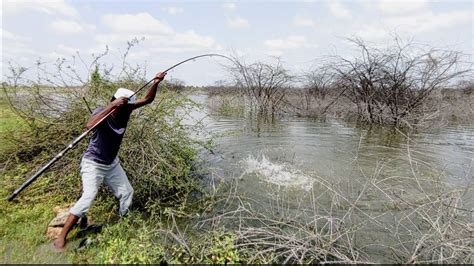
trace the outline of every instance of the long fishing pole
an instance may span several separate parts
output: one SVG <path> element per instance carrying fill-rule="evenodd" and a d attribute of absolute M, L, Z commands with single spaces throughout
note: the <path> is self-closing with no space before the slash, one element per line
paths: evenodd
<path fill-rule="evenodd" d="M 94 129 L 110 115 L 116 110 L 114 108 L 103 117 L 95 124 L 77 137 L 71 142 L 60 152 L 41 168 L 33 175 L 27 180 L 6 199 L 11 202 L 22 191 L 32 183 L 40 176 L 57 161 L 61 159 L 68 151 L 72 149 Z M 167 72 L 184 63 L 203 57 L 212 57 L 212 56 L 225 58 L 233 62 L 233 59 L 224 55 L 218 54 L 204 54 L 195 56 L 182 61 L 161 72 Z M 149 85 L 156 78 L 153 78 L 137 90 L 130 96 L 127 98 L 131 99 L 130 98 L 138 93 L 143 89 Z"/>

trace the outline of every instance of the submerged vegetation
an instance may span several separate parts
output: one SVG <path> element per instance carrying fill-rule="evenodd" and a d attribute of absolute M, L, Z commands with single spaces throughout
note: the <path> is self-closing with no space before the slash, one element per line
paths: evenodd
<path fill-rule="evenodd" d="M 328 178 L 315 176 L 308 191 L 293 193 L 270 183 L 265 189 L 269 196 L 261 202 L 243 193 L 238 179 L 220 177 L 209 186 L 206 176 L 199 175 L 196 169 L 199 165 L 198 150 L 209 144 L 190 137 L 190 131 L 199 131 L 201 124 L 185 125 L 184 120 L 189 110 L 197 106 L 188 96 L 180 83 L 164 82 L 155 102 L 133 114 L 119 156 L 135 191 L 133 209 L 129 216 L 120 219 L 116 214 L 117 202 L 107 188 L 103 187 L 89 214 L 93 222 L 105 224 L 102 232 L 83 237 L 79 228 L 72 232 L 68 251 L 64 254 L 53 254 L 48 250 L 49 241 L 43 233 L 53 216 L 53 207 L 71 204 L 80 194 L 79 162 L 87 143 L 83 142 L 49 170 L 13 202 L 0 201 L 0 261 L 8 263 L 33 262 L 118 263 L 310 263 L 337 262 L 341 263 L 374 262 L 425 263 L 474 263 L 474 246 L 472 212 L 473 184 L 459 187 L 444 182 L 434 166 L 430 176 L 419 169 L 433 167 L 412 158 L 408 147 L 405 159 L 410 166 L 410 175 L 396 176 L 386 172 L 382 161 L 372 172 L 353 179 L 358 186 L 349 185 L 336 176 Z M 38 62 L 39 80 L 24 80 L 25 68 L 11 67 L 11 75 L 3 85 L 2 101 L 11 111 L 2 111 L 0 197 L 4 198 L 83 130 L 89 115 L 83 96 L 91 108 L 106 105 L 116 87 L 136 88 L 147 81 L 143 67 L 127 65 L 126 55 L 137 42 L 130 42 L 124 56 L 121 72 L 114 76 L 100 60 L 106 53 L 92 58 L 86 78 L 81 78 L 74 67 L 65 60 L 56 61 L 56 72 L 52 77 Z M 292 114 L 318 110 L 318 116 L 331 112 L 358 110 L 357 118 L 371 119 L 366 102 L 356 91 L 336 86 L 326 74 L 315 76 L 312 85 L 300 90 L 290 90 L 291 77 L 281 65 L 255 64 L 247 65 L 240 63 L 233 69 L 238 86 L 230 89 L 232 93 L 219 94 L 229 88 L 220 88 L 213 93 L 211 110 L 224 114 L 276 116 L 286 112 Z M 410 109 L 406 115 L 400 116 L 396 123 L 390 118 L 387 123 L 399 125 L 416 118 L 407 115 L 420 114 L 437 87 L 426 93 L 423 104 L 407 108 L 411 95 L 406 94 L 403 110 Z M 380 106 L 380 95 L 370 101 L 385 114 L 390 108 L 389 104 Z M 357 100 L 351 107 L 341 106 L 341 102 L 355 100 L 356 96 Z M 368 122 L 386 122 L 377 118 L 380 112 Z M 359 80 L 356 86 L 369 83 Z"/>
<path fill-rule="evenodd" d="M 446 122 L 455 118 L 469 121 L 469 117 L 474 117 L 472 106 L 473 96 L 472 63 L 468 56 L 455 51 L 437 49 L 427 46 L 403 41 L 395 37 L 395 42 L 384 48 L 370 45 L 360 39 L 348 39 L 357 53 L 352 57 L 330 56 L 317 61 L 317 66 L 303 74 L 291 74 L 279 60 L 272 63 L 257 62 L 252 64 L 246 64 L 243 59 L 235 58 L 235 66 L 228 68 L 236 84 L 227 88 L 209 87 L 214 111 L 224 113 L 233 105 L 228 102 L 229 96 L 238 97 L 237 104 L 244 105 L 249 113 L 274 117 L 291 115 L 317 117 L 325 117 L 329 116 L 359 121 L 368 124 L 387 125 L 401 128 L 423 126 L 437 120 Z"/>

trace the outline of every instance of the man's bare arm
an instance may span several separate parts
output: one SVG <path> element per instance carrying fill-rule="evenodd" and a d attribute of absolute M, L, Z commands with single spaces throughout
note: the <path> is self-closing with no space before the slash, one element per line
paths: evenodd
<path fill-rule="evenodd" d="M 109 103 L 105 109 L 91 117 L 87 124 L 86 123 L 86 128 L 89 129 L 93 127 L 99 121 L 109 113 L 114 110 L 123 106 L 126 105 L 129 100 L 127 97 L 121 97 Z"/>
<path fill-rule="evenodd" d="M 148 104 L 149 104 L 154 101 L 159 83 L 163 80 L 167 73 L 165 72 L 161 73 L 161 72 L 155 76 L 155 80 L 153 84 L 144 97 L 138 100 L 133 104 L 131 104 L 133 109 L 136 109 Z"/>

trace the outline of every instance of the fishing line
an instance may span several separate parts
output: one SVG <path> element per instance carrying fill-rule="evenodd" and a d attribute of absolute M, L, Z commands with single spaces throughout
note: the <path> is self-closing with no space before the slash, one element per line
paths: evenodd
<path fill-rule="evenodd" d="M 116 110 L 114 108 L 103 117 L 94 125 L 72 141 L 60 152 L 54 157 L 32 176 L 26 181 L 7 198 L 8 201 L 12 201 L 16 196 L 33 182 L 40 176 L 50 167 L 57 161 L 63 157 L 65 153 L 72 149 L 83 139 L 95 128 Z M 180 65 L 193 60 L 204 57 L 220 57 L 225 58 L 229 60 L 234 63 L 233 59 L 227 56 L 219 54 L 212 53 L 208 54 L 204 54 L 192 57 L 182 61 L 168 68 L 161 72 L 167 72 L 171 70 Z M 152 82 L 156 80 L 153 78 L 144 85 L 137 90 L 130 96 L 127 98 L 131 99 L 130 98 L 138 93 Z"/>

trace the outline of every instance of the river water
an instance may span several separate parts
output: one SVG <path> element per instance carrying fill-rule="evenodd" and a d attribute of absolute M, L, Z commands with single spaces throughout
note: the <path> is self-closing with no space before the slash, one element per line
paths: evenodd
<path fill-rule="evenodd" d="M 321 196 L 329 190 L 336 191 L 341 198 L 347 199 L 346 206 L 356 202 L 356 207 L 366 210 L 375 216 L 382 217 L 379 221 L 391 222 L 398 213 L 389 208 L 400 210 L 392 206 L 393 197 L 418 200 L 422 193 L 429 194 L 440 186 L 451 189 L 472 187 L 474 159 L 474 125 L 448 126 L 429 130 L 405 131 L 380 127 L 368 127 L 338 120 L 320 120 L 293 117 L 279 119 L 275 121 L 260 121 L 246 117 L 212 115 L 206 108 L 191 113 L 188 123 L 201 122 L 205 129 L 197 138 L 214 140 L 213 152 L 201 152 L 202 168 L 214 187 L 217 180 L 238 180 L 238 192 L 261 203 L 262 211 L 274 210 L 270 206 L 275 199 L 284 196 L 290 203 L 287 207 L 291 215 L 298 215 L 298 211 L 303 203 L 310 207 L 318 203 L 317 212 L 328 214 L 333 211 L 334 195 Z M 379 241 L 379 247 L 393 242 L 387 228 L 378 230 L 368 227 L 360 241 L 363 246 Z M 390 261 L 390 251 L 374 248 L 366 252 L 379 261 Z M 472 209 L 474 205 L 472 191 L 464 194 L 464 208 Z M 207 95 L 192 95 L 192 99 L 207 106 Z M 368 182 L 377 185 L 370 189 L 366 188 Z M 434 186 L 423 184 L 429 181 L 438 184 Z M 344 206 L 343 200 L 339 199 L 339 205 Z M 388 211 L 390 216 L 382 216 Z M 472 217 L 466 217 L 472 221 Z"/>
<path fill-rule="evenodd" d="M 471 169 L 474 165 L 474 125 L 449 126 L 423 131 L 410 132 L 389 128 L 360 126 L 356 124 L 337 120 L 320 120 L 293 117 L 280 119 L 275 121 L 268 121 L 239 117 L 213 115 L 205 108 L 191 113 L 188 123 L 199 121 L 205 126 L 200 138 L 213 138 L 214 142 L 213 154 L 203 154 L 204 163 L 218 175 L 228 178 L 239 178 L 247 182 L 252 182 L 251 187 L 262 182 L 270 182 L 284 186 L 308 189 L 306 178 L 311 179 L 311 175 L 326 177 L 336 177 L 348 179 L 362 175 L 373 175 L 375 171 L 386 176 L 403 176 L 432 174 L 436 172 L 441 180 L 455 186 L 464 186 L 470 184 L 474 175 Z M 192 99 L 206 105 L 207 95 L 193 95 Z"/>

